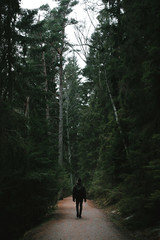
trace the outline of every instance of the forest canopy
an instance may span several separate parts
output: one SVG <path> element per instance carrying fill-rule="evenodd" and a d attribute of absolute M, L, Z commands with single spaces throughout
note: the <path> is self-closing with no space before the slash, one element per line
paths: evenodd
<path fill-rule="evenodd" d="M 1 235 L 5 234 L 3 239 L 15 239 L 39 222 L 54 208 L 56 203 L 60 198 L 70 194 L 74 183 L 80 175 L 87 189 L 88 197 L 99 201 L 104 206 L 116 205 L 119 212 L 130 229 L 143 229 L 158 225 L 160 221 L 159 213 L 160 209 L 160 107 L 160 33 L 159 29 L 160 21 L 160 2 L 156 0 L 135 1 L 123 0 L 102 1 L 102 8 L 97 17 L 98 23 L 89 41 L 89 49 L 84 70 L 79 68 L 76 56 L 76 51 L 66 39 L 66 26 L 78 23 L 69 17 L 74 7 L 78 2 L 71 0 L 59 0 L 56 7 L 52 9 L 46 4 L 37 9 L 21 9 L 19 0 L 2 0 L 0 11 L 0 171 L 0 209 Z M 40 20 L 39 11 L 43 11 L 44 18 Z"/>

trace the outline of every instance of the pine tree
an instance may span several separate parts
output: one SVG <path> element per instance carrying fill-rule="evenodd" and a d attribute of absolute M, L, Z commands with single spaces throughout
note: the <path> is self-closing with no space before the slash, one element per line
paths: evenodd
<path fill-rule="evenodd" d="M 68 15 L 72 12 L 72 8 L 77 4 L 77 1 L 67 0 L 58 1 L 58 7 L 53 12 L 55 18 L 54 19 L 54 24 L 56 27 L 56 34 L 59 38 L 57 42 L 53 44 L 53 46 L 56 50 L 58 52 L 59 58 L 59 165 L 63 166 L 63 131 L 64 133 L 63 126 L 63 121 L 64 123 L 63 116 L 63 77 L 63 64 L 64 60 L 63 55 L 66 50 L 66 36 L 65 29 L 68 24 L 72 24 L 73 21 L 68 19 Z"/>
<path fill-rule="evenodd" d="M 73 187 L 73 180 L 75 176 L 77 171 L 78 157 L 78 146 L 79 142 L 78 135 L 78 126 L 79 122 L 80 106 L 80 71 L 78 67 L 76 58 L 73 56 L 67 60 L 67 65 L 65 66 L 64 73 L 64 102 L 65 126 L 65 131 L 66 139 L 65 143 L 66 149 L 66 157 L 68 164 L 67 164 L 69 169 L 71 182 L 71 186 Z"/>
<path fill-rule="evenodd" d="M 15 27 L 16 19 L 20 10 L 19 7 L 19 1 L 17 0 L 12 1 L 6 0 L 8 1 L 2 1 L 1 3 L 0 16 L 1 14 L 0 21 L 0 40 L 1 44 L 0 49 L 0 53 L 1 57 L 0 62 L 0 74 L 1 72 L 0 81 L 0 98 L 12 102 L 13 100 L 13 95 L 15 80 L 15 74 L 16 52 L 16 31 Z"/>
<path fill-rule="evenodd" d="M 87 60 L 87 64 L 84 73 L 88 80 L 87 84 L 91 86 L 90 95 L 88 99 L 87 112 L 85 118 L 89 116 L 89 112 L 92 108 L 92 114 L 96 109 L 97 115 L 104 117 L 101 126 L 103 133 L 99 132 L 101 135 L 97 157 L 97 166 L 94 170 L 93 184 L 90 185 L 90 191 L 94 196 L 103 198 L 106 203 L 119 202 L 120 209 L 124 216 L 133 215 L 134 216 L 130 221 L 133 226 L 146 226 L 151 223 L 150 218 L 152 218 L 153 222 L 157 221 L 158 217 L 153 206 L 159 203 L 159 194 L 158 190 L 159 185 L 155 178 L 159 171 L 157 145 L 159 141 L 159 111 L 157 107 L 159 93 L 158 72 L 158 58 L 154 51 L 159 51 L 159 34 L 156 30 L 159 22 L 158 13 L 159 5 L 156 1 L 152 4 L 147 1 L 143 2 L 136 1 L 131 4 L 128 0 L 122 1 L 103 1 L 104 5 L 104 9 L 99 14 L 99 24 L 91 39 L 90 50 Z M 85 170 L 86 166 L 84 162 L 82 162 L 83 173 L 86 174 Z M 85 149 L 85 143 L 80 152 Z M 94 153 L 90 149 L 89 154 Z M 155 166 L 157 169 L 157 173 L 155 171 Z M 81 143 L 85 142 L 82 139 Z M 94 159 L 92 162 L 94 166 Z M 92 135 L 91 139 L 94 139 Z"/>

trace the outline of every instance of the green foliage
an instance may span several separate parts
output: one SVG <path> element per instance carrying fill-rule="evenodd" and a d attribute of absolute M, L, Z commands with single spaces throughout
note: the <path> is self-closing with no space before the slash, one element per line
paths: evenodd
<path fill-rule="evenodd" d="M 160 156 L 159 147 L 159 136 L 160 128 L 159 121 L 160 117 L 158 103 L 160 102 L 159 62 L 159 48 L 160 36 L 158 31 L 156 30 L 160 21 L 157 12 L 160 8 L 160 4 L 156 1 L 152 3 L 148 1 L 141 2 L 137 0 L 132 3 L 127 0 L 121 1 L 104 1 L 104 7 L 98 16 L 99 24 L 91 39 L 91 46 L 89 50 L 89 55 L 87 59 L 87 65 L 84 70 L 84 74 L 87 78 L 87 82 L 84 83 L 84 87 L 88 85 L 89 93 L 81 112 L 81 125 L 84 127 L 80 145 L 80 167 L 85 180 L 88 181 L 89 194 L 96 199 L 101 199 L 103 205 L 112 204 L 116 204 L 119 208 L 122 215 L 132 228 L 148 227 L 159 222 L 159 177 L 160 169 L 159 160 Z"/>
<path fill-rule="evenodd" d="M 58 194 L 63 185 L 68 189 L 67 179 L 66 173 L 57 166 L 58 150 L 58 101 L 56 97 L 56 87 L 55 76 L 57 72 L 57 53 L 51 44 L 55 39 L 48 35 L 53 29 L 48 28 L 50 22 L 48 19 L 49 14 L 43 21 L 35 22 L 38 12 L 37 10 L 21 10 L 18 17 L 10 20 L 15 24 L 9 25 L 12 27 L 11 31 L 14 36 L 10 51 L 4 51 L 3 47 L 0 61 L 2 62 L 1 69 L 0 112 L 0 123 L 1 125 L 0 134 L 0 208 L 1 236 L 5 239 L 15 239 L 38 222 L 42 220 L 51 209 L 54 208 L 55 204 L 58 199 Z M 46 113 L 47 105 L 49 109 L 49 120 L 47 120 Z M 5 57 L 10 55 L 8 62 L 5 67 Z M 3 19 L 1 19 L 3 33 L 5 33 Z M 7 18 L 7 10 L 2 17 Z M 9 72 L 8 66 L 11 66 L 11 72 Z M 46 87 L 46 77 L 49 85 Z M 42 10 L 49 11 L 48 7 Z M 45 61 L 41 57 L 45 56 Z M 6 103 L 10 99 L 10 104 Z M 17 12 L 12 14 L 16 16 Z M 56 41 L 61 41 L 61 38 Z M 7 36 L 5 40 L 7 43 Z"/>
<path fill-rule="evenodd" d="M 159 18 L 160 3 L 156 0 L 136 1 L 132 2 L 128 0 L 103 1 L 104 7 L 98 15 L 99 23 L 91 38 L 87 64 L 83 71 L 86 81 L 81 83 L 79 76 L 80 72 L 75 57 L 69 59 L 64 70 L 64 136 L 64 148 L 65 164 L 63 168 L 57 166 L 58 152 L 58 103 L 56 87 L 57 75 L 59 67 L 59 54 L 67 49 L 65 30 L 66 25 L 76 23 L 75 19 L 69 19 L 69 15 L 77 1 L 68 0 L 58 1 L 58 7 L 51 10 L 44 4 L 39 10 L 44 12 L 45 18 L 36 22 L 38 10 L 19 10 L 19 1 L 13 1 L 2 1 L 0 24 L 0 116 L 0 206 L 1 236 L 5 233 L 3 239 L 8 238 L 13 239 L 42 219 L 55 204 L 62 191 L 64 196 L 71 193 L 70 182 L 70 174 L 74 174 L 73 178 L 80 176 L 86 186 L 89 197 L 96 199 L 104 206 L 116 204 L 125 222 L 132 228 L 143 228 L 159 223 L 160 190 L 160 110 L 159 106 L 160 98 L 159 63 L 160 37 L 159 30 L 160 16 Z"/>
<path fill-rule="evenodd" d="M 68 170 L 73 174 L 76 172 L 78 159 L 78 143 L 79 145 L 78 129 L 80 110 L 80 76 L 79 78 L 80 72 L 79 67 L 78 67 L 76 59 L 74 55 L 73 57 L 69 58 L 64 70 L 64 110 L 65 116 L 64 120 L 65 134 L 66 137 L 64 138 L 65 148 L 65 159 L 68 166 Z"/>
<path fill-rule="evenodd" d="M 6 0 L 7 1 L 1 0 L 0 17 L 0 57 L 0 95 L 3 99 L 11 101 L 13 100 L 13 89 L 15 81 L 15 72 L 13 68 L 14 65 L 16 61 L 16 26 L 15 28 L 16 22 L 16 16 L 17 18 L 19 11 L 20 13 L 19 5 L 19 1 L 17 0 L 12 1 Z"/>
<path fill-rule="evenodd" d="M 51 145 L 46 139 L 39 140 L 38 145 L 35 138 L 28 137 L 27 135 L 28 131 L 25 119 L 5 104 L 1 102 L 0 107 L 1 116 L 0 153 L 0 183 L 1 187 L 0 192 L 0 209 L 1 213 L 0 220 L 2 228 L 1 229 L 1 235 L 6 239 L 9 237 L 13 239 L 19 235 L 20 233 L 29 228 L 43 217 L 56 202 L 57 200 L 57 195 L 61 184 L 58 182 L 60 170 L 56 167 L 56 161 L 52 157 L 53 152 L 50 151 Z M 9 229 L 7 225 L 11 226 Z"/>

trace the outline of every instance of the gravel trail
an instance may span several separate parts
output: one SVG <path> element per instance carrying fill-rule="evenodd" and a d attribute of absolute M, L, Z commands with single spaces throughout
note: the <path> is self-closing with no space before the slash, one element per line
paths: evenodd
<path fill-rule="evenodd" d="M 25 234 L 24 240 L 130 240 L 128 237 L 119 232 L 109 220 L 103 210 L 98 209 L 94 206 L 93 202 L 89 200 L 85 203 L 83 203 L 83 210 L 81 219 L 76 217 L 75 204 L 70 196 L 58 202 L 58 207 L 54 215 L 54 218 L 33 229 Z"/>

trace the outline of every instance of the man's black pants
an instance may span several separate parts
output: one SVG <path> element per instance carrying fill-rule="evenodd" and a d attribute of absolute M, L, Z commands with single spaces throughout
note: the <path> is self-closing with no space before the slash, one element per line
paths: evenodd
<path fill-rule="evenodd" d="M 76 207 L 77 217 L 81 217 L 82 211 L 83 199 L 82 201 L 76 200 Z"/>

